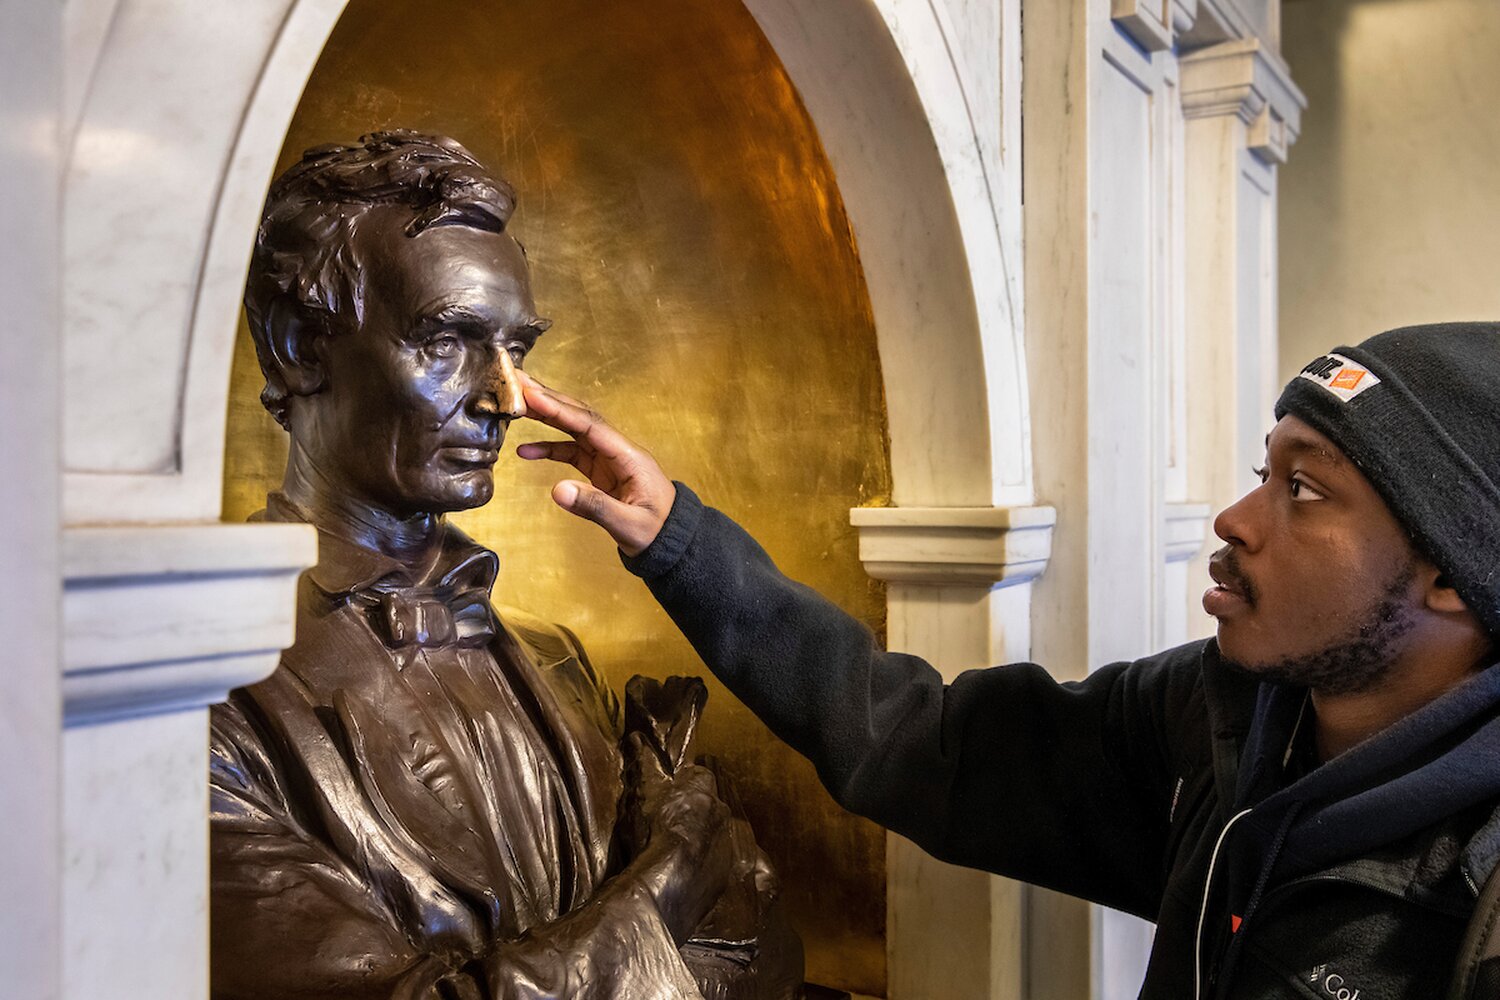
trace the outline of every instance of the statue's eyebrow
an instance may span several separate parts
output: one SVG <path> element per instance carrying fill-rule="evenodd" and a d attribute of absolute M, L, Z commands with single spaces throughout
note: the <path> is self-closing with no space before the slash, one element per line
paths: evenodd
<path fill-rule="evenodd" d="M 514 336 L 532 343 L 552 326 L 552 320 L 544 318 L 535 318 L 517 327 Z"/>
<path fill-rule="evenodd" d="M 471 338 L 486 339 L 493 335 L 498 325 L 493 315 L 486 310 L 478 310 L 466 304 L 455 303 L 440 308 L 420 318 L 411 335 L 422 339 L 439 330 L 453 330 Z M 533 317 L 518 324 L 504 335 L 507 340 L 523 343 L 528 351 L 533 347 L 537 339 L 552 326 L 552 320 L 539 317 Z"/>
<path fill-rule="evenodd" d="M 468 332 L 488 333 L 496 327 L 493 317 L 462 304 L 450 304 L 422 317 L 419 325 L 425 328 L 440 327 L 458 329 Z"/>

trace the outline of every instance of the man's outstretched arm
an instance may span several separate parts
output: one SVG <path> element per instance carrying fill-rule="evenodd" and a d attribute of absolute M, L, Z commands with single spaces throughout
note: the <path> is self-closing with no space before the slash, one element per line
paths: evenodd
<path fill-rule="evenodd" d="M 1152 913 L 1159 899 L 1171 785 L 1164 740 L 1168 663 L 1107 666 L 1079 684 L 1058 684 L 1032 663 L 967 673 L 950 685 L 921 658 L 882 651 L 867 628 L 812 591 L 780 574 L 767 554 L 732 521 L 669 481 L 650 457 L 582 404 L 530 381 L 525 391 L 531 416 L 568 433 L 573 441 L 522 445 L 521 456 L 565 461 L 589 476 L 590 483 L 560 482 L 552 492 L 559 505 L 604 526 L 706 663 L 781 739 L 812 760 L 830 791 L 845 806 L 911 838 L 938 857 L 1036 882 L 1139 912 Z"/>

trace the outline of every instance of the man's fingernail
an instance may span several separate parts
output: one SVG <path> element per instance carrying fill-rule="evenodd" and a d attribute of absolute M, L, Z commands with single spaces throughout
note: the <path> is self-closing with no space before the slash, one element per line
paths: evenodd
<path fill-rule="evenodd" d="M 579 495 L 579 490 L 576 484 L 569 481 L 564 481 L 558 485 L 554 495 L 558 503 L 566 509 L 571 510 Z"/>

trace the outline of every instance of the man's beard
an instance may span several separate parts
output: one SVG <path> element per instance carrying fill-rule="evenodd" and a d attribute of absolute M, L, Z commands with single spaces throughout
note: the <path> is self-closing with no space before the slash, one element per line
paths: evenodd
<path fill-rule="evenodd" d="M 1230 662 L 1229 666 L 1267 682 L 1306 687 L 1322 695 L 1346 695 L 1372 690 L 1384 680 L 1394 666 L 1399 642 L 1415 625 L 1415 616 L 1405 595 L 1416 575 L 1416 565 L 1413 560 L 1396 573 L 1380 594 L 1360 617 L 1360 624 L 1350 633 L 1337 638 L 1320 650 L 1263 664 L 1248 665 Z"/>

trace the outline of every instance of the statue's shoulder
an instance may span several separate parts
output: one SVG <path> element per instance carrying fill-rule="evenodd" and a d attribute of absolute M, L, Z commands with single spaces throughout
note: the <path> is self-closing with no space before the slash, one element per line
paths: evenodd
<path fill-rule="evenodd" d="M 586 655 L 576 634 L 561 624 L 555 623 L 513 606 L 495 604 L 494 609 L 501 622 L 533 653 L 539 665 L 549 669 L 570 657 L 585 661 Z"/>
<path fill-rule="evenodd" d="M 605 674 L 594 665 L 576 634 L 565 626 L 539 617 L 527 611 L 504 605 L 494 605 L 494 610 L 501 623 L 528 650 L 548 681 L 553 686 L 594 701 L 612 729 L 618 731 L 620 724 L 620 706 Z"/>

